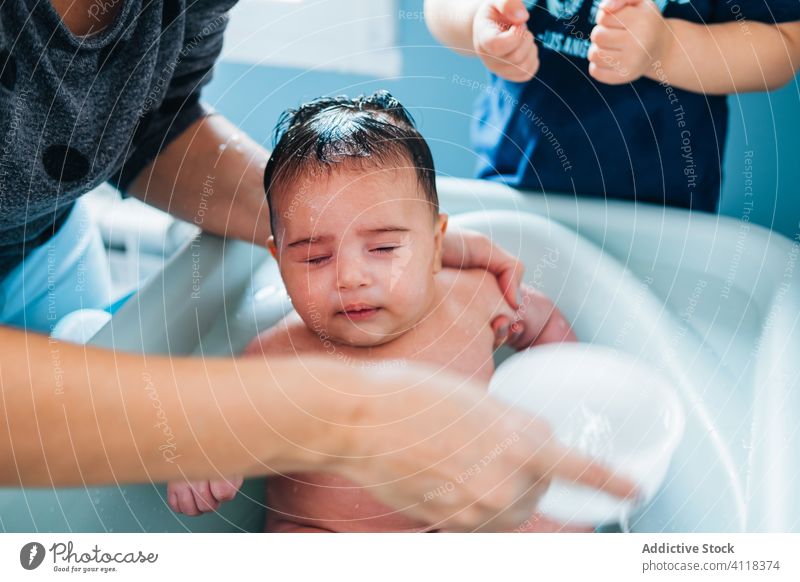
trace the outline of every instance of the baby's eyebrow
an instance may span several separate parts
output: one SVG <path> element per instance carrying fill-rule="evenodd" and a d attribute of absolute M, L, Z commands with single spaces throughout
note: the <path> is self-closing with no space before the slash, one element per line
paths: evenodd
<path fill-rule="evenodd" d="M 389 232 L 410 232 L 410 229 L 402 226 L 389 225 L 375 228 L 360 229 L 359 232 L 361 234 L 365 233 L 367 234 L 371 234 Z"/>
<path fill-rule="evenodd" d="M 322 236 L 314 236 L 301 239 L 295 241 L 288 244 L 286 248 L 292 248 L 304 245 L 308 245 L 320 243 L 330 239 L 331 237 L 327 235 Z"/>

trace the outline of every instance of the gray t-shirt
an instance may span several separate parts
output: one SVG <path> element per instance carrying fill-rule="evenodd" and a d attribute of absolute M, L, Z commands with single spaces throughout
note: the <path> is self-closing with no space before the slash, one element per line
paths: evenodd
<path fill-rule="evenodd" d="M 103 31 L 89 37 L 75 37 L 63 23 L 48 0 L 0 0 L 0 279 L 16 266 L 25 256 L 48 239 L 64 221 L 76 198 L 107 180 L 124 192 L 133 179 L 168 143 L 208 111 L 199 102 L 200 88 L 210 80 L 212 67 L 220 52 L 228 12 L 236 0 L 98 0 L 91 10 L 108 10 L 114 2 L 123 2 L 114 21 Z"/>

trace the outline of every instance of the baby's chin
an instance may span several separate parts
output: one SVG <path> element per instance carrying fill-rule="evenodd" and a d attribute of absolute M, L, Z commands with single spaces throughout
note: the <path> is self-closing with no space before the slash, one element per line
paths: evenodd
<path fill-rule="evenodd" d="M 383 329 L 388 326 L 376 324 L 376 322 L 362 323 L 340 321 L 333 325 L 329 325 L 327 331 L 328 337 L 336 343 L 350 347 L 367 348 L 376 347 L 390 342 L 396 339 L 402 334 L 393 329 Z"/>
<path fill-rule="evenodd" d="M 367 348 L 380 346 L 396 339 L 396 335 L 385 333 L 361 330 L 351 330 L 349 331 L 341 331 L 338 333 L 330 333 L 329 338 L 335 342 L 350 347 Z"/>

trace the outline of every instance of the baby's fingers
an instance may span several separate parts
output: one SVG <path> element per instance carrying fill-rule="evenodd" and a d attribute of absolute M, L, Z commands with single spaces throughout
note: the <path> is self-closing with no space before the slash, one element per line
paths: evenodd
<path fill-rule="evenodd" d="M 492 4 L 494 9 L 500 17 L 512 23 L 517 24 L 525 22 L 529 19 L 529 14 L 522 0 L 494 0 Z"/>
<path fill-rule="evenodd" d="M 191 482 L 193 495 L 196 506 L 200 513 L 216 511 L 220 505 L 212 493 L 209 481 L 205 480 L 205 481 Z"/>
<path fill-rule="evenodd" d="M 211 493 L 214 499 L 220 503 L 233 500 L 237 493 L 243 482 L 243 479 L 239 477 L 226 480 L 214 480 L 209 483 Z"/>
<path fill-rule="evenodd" d="M 197 507 L 191 487 L 188 483 L 183 483 L 178 486 L 172 487 L 169 493 L 169 505 L 178 513 L 182 513 L 191 516 L 196 516 L 201 513 Z"/>
<path fill-rule="evenodd" d="M 590 39 L 595 46 L 609 50 L 622 50 L 627 46 L 630 35 L 626 30 L 615 28 L 610 28 L 600 25 L 595 26 L 590 34 Z"/>
<path fill-rule="evenodd" d="M 603 0 L 599 7 L 609 13 L 613 13 L 622 9 L 627 6 L 634 6 L 639 4 L 644 0 Z"/>
<path fill-rule="evenodd" d="M 495 26 L 487 27 L 478 32 L 477 45 L 478 50 L 489 56 L 499 59 L 507 59 L 522 46 L 531 40 L 530 31 L 523 25 L 510 27 L 505 30 L 496 25 Z"/>

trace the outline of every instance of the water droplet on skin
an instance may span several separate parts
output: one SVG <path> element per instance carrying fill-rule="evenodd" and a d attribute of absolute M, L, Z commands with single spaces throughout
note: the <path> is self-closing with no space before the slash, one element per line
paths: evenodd
<path fill-rule="evenodd" d="M 238 152 L 241 152 L 243 149 L 240 143 L 235 146 L 235 150 Z"/>
<path fill-rule="evenodd" d="M 218 147 L 218 151 L 220 152 L 224 152 L 227 148 L 227 144 L 220 144 Z"/>

